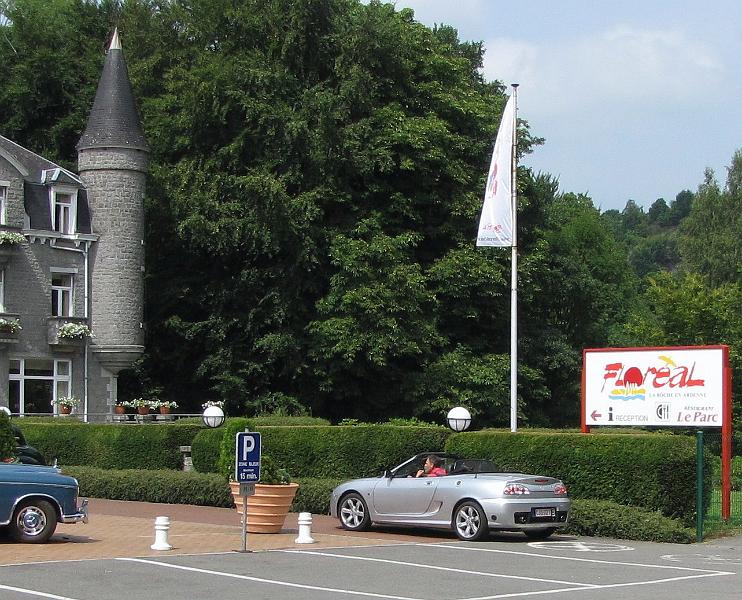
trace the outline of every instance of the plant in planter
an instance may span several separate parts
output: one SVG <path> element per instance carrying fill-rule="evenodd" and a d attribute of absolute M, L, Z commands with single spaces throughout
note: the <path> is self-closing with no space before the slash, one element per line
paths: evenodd
<path fill-rule="evenodd" d="M 138 414 L 143 415 L 147 415 L 153 407 L 157 401 L 150 400 L 146 400 L 142 398 L 135 398 L 128 401 L 121 402 L 122 405 L 127 407 L 134 408 Z"/>
<path fill-rule="evenodd" d="M 60 326 L 57 332 L 57 335 L 59 339 L 75 340 L 83 339 L 91 336 L 91 331 L 87 325 L 79 323 L 65 323 Z"/>
<path fill-rule="evenodd" d="M 22 327 L 18 319 L 9 318 L 11 319 L 2 317 L 0 320 L 0 332 L 5 333 L 15 334 L 22 330 Z"/>
<path fill-rule="evenodd" d="M 76 408 L 79 406 L 80 402 L 76 397 L 72 396 L 62 396 L 52 401 L 52 405 L 58 408 L 59 413 L 64 414 L 70 414 L 74 408 Z"/>
<path fill-rule="evenodd" d="M 0 231 L 0 246 L 14 246 L 26 242 L 27 240 L 25 236 L 17 232 L 7 231 Z"/>
<path fill-rule="evenodd" d="M 261 482 L 255 484 L 255 494 L 247 498 L 247 531 L 253 533 L 279 533 L 282 528 L 290 507 L 299 485 L 291 482 L 289 472 L 278 466 L 270 456 L 264 455 L 261 459 Z M 230 485 L 235 503 L 239 514 L 243 513 L 242 498 L 239 494 L 239 482 L 230 481 Z"/>
<path fill-rule="evenodd" d="M 154 401 L 151 405 L 153 409 L 159 409 L 160 414 L 170 414 L 171 410 L 178 407 L 177 403 L 173 401 Z"/>

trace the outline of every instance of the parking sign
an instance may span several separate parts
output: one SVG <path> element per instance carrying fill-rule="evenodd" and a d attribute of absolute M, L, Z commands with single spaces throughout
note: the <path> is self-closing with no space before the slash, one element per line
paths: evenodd
<path fill-rule="evenodd" d="M 242 483 L 256 483 L 260 481 L 261 443 L 261 434 L 256 432 L 238 432 L 236 436 L 235 475 L 235 481 Z"/>

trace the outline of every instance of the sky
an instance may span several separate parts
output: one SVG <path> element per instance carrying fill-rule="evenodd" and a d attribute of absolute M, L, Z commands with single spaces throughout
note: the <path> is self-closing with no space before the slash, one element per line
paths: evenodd
<path fill-rule="evenodd" d="M 742 4 L 737 0 L 653 0 L 612 2 L 585 0 L 395 0 L 396 9 L 413 8 L 416 20 L 426 25 L 445 24 L 457 28 L 460 40 L 485 42 L 484 70 L 485 79 L 518 84 L 518 117 L 527 120 L 534 135 L 546 138 L 546 142 L 520 163 L 558 178 L 561 192 L 587 193 L 600 210 L 623 209 L 629 199 L 647 209 L 660 197 L 669 203 L 685 188 L 695 192 L 709 167 L 723 186 L 734 151 L 742 148 Z"/>

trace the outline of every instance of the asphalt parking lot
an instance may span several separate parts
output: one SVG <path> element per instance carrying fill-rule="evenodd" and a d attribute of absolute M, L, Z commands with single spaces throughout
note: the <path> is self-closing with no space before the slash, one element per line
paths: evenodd
<path fill-rule="evenodd" d="M 737 537 L 692 546 L 561 536 L 542 542 L 530 542 L 520 534 L 499 534 L 482 543 L 463 543 L 448 535 L 415 534 L 407 530 L 379 530 L 348 536 L 320 516 L 318 544 L 296 545 L 292 525 L 279 536 L 251 536 L 255 552 L 212 551 L 213 540 L 203 532 L 186 534 L 176 552 L 150 552 L 151 535 L 146 537 L 141 555 L 131 551 L 106 556 L 105 546 L 98 546 L 98 557 L 66 561 L 65 556 L 75 545 L 94 547 L 95 539 L 88 541 L 58 539 L 52 545 L 56 558 L 48 561 L 8 561 L 0 567 L 0 599 L 54 598 L 59 600 L 230 599 L 300 600 L 382 598 L 397 600 L 484 600 L 534 596 L 550 598 L 583 597 L 588 599 L 687 600 L 738 599 L 742 585 L 742 550 Z M 12 550 L 24 550 L 18 545 L 0 542 L 0 556 L 13 556 Z M 239 549 L 239 533 L 229 524 L 229 545 Z M 201 549 L 189 546 L 203 538 Z"/>

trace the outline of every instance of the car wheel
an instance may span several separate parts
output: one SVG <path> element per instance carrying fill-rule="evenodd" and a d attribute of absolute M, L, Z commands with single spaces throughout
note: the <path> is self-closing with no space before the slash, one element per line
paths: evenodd
<path fill-rule="evenodd" d="M 539 540 L 543 540 L 548 538 L 555 532 L 555 528 L 545 528 L 541 529 L 535 529 L 523 530 L 524 534 L 530 539 Z"/>
<path fill-rule="evenodd" d="M 361 531 L 366 530 L 369 526 L 371 521 L 367 505 L 363 498 L 357 493 L 349 493 L 341 499 L 338 513 L 342 527 L 347 530 L 354 531 Z"/>
<path fill-rule="evenodd" d="M 467 501 L 459 505 L 455 510 L 453 522 L 453 528 L 456 534 L 460 539 L 468 541 L 475 541 L 480 540 L 487 536 L 489 532 L 486 516 L 482 508 L 478 503 L 471 501 Z"/>
<path fill-rule="evenodd" d="M 10 525 L 11 536 L 17 541 L 27 543 L 45 543 L 55 531 L 57 523 L 56 512 L 54 508 L 47 500 L 30 500 L 22 503 L 17 507 Z"/>

